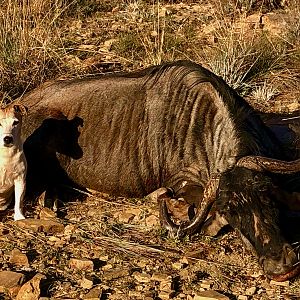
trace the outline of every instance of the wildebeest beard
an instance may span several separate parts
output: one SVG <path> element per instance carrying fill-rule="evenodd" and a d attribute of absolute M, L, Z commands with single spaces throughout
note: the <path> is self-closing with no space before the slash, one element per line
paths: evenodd
<path fill-rule="evenodd" d="M 223 216 L 232 227 L 239 232 L 246 246 L 256 254 L 265 272 L 268 276 L 277 280 L 284 280 L 290 277 L 291 272 L 293 272 L 297 263 L 297 255 L 285 240 L 281 232 L 279 225 L 279 209 L 274 197 L 276 190 L 270 178 L 265 174 L 239 167 L 235 168 L 225 173 L 221 176 L 216 203 L 216 208 L 220 215 Z"/>

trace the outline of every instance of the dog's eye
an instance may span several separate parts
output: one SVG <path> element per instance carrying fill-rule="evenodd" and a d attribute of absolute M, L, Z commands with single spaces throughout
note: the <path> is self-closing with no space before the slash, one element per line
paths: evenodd
<path fill-rule="evenodd" d="M 18 119 L 17 121 L 16 119 L 13 123 L 13 126 L 17 126 L 19 123 Z"/>

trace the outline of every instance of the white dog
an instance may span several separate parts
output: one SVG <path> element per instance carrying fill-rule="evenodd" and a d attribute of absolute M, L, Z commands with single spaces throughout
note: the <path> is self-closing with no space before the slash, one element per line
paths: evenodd
<path fill-rule="evenodd" d="M 15 195 L 14 220 L 19 220 L 25 218 L 22 212 L 24 195 L 25 194 L 26 182 L 25 184 L 27 166 L 26 159 L 23 150 L 23 144 L 21 140 L 21 130 L 22 116 L 26 113 L 27 109 L 22 105 L 13 104 L 1 109 L 0 110 L 0 210 L 5 210 L 9 205 L 12 200 L 13 190 Z"/>

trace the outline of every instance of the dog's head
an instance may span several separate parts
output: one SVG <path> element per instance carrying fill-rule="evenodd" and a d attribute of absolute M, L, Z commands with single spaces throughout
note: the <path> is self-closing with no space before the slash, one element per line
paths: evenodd
<path fill-rule="evenodd" d="M 0 109 L 0 147 L 11 147 L 20 143 L 20 133 L 22 120 L 22 116 L 27 113 L 27 108 L 20 104 L 13 104 Z"/>

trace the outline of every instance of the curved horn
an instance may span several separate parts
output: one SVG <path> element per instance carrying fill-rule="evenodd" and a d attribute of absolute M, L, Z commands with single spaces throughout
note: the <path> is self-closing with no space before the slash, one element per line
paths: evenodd
<path fill-rule="evenodd" d="M 220 175 L 213 175 L 209 180 L 207 184 L 203 194 L 203 198 L 200 202 L 198 209 L 197 207 L 197 212 L 193 219 L 188 224 L 184 223 L 179 226 L 174 223 L 171 219 L 169 214 L 167 210 L 166 199 L 166 193 L 158 197 L 160 201 L 159 203 L 160 209 L 160 219 L 162 220 L 162 224 L 169 230 L 170 230 L 173 235 L 181 238 L 187 235 L 191 235 L 199 229 L 206 219 L 208 215 L 210 209 L 215 200 L 216 196 L 217 188 L 218 188 Z"/>
<path fill-rule="evenodd" d="M 166 195 L 161 195 L 163 196 L 159 196 L 159 213 L 160 219 L 162 226 L 168 230 L 170 235 L 173 237 L 176 237 L 178 232 L 179 226 L 175 224 L 172 220 L 168 211 L 167 205 L 166 202 L 167 198 L 171 199 L 172 198 Z"/>
<path fill-rule="evenodd" d="M 299 159 L 292 161 L 284 161 L 265 157 L 259 156 L 245 156 L 238 161 L 236 165 L 240 167 L 244 167 L 249 169 L 258 171 L 262 172 L 263 171 L 267 171 L 275 173 L 286 174 L 291 174 L 300 171 L 300 159 Z"/>
<path fill-rule="evenodd" d="M 167 200 L 172 198 L 173 194 L 172 190 L 162 187 L 155 191 L 150 194 L 151 198 L 156 198 L 159 204 L 159 213 L 161 224 L 164 227 L 173 235 L 177 233 L 179 226 L 174 223 L 171 219 L 170 215 L 168 212 L 168 210 L 166 202 Z"/>

